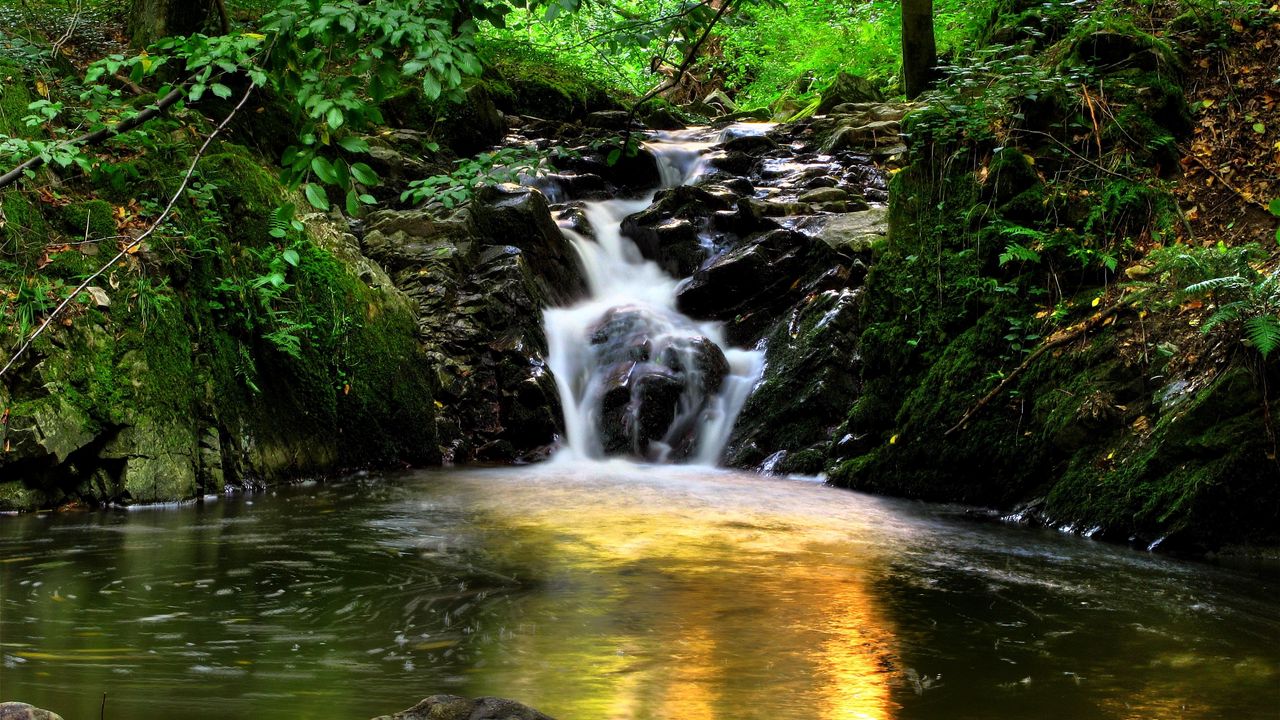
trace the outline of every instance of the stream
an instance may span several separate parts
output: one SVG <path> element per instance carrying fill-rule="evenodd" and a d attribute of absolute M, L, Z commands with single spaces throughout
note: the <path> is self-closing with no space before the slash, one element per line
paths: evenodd
<path fill-rule="evenodd" d="M 1280 610 L 1275 576 L 1183 562 L 1071 536 L 961 519 L 961 509 L 876 498 L 807 482 L 682 466 L 559 462 L 521 468 L 419 471 L 128 511 L 23 515 L 0 521 L 0 689 L 4 696 L 55 709 L 70 720 L 96 717 L 105 691 L 108 718 L 363 718 L 399 710 L 432 693 L 510 696 L 560 718 L 1272 718 L 1280 704 Z"/>
<path fill-rule="evenodd" d="M 130 510 L 46 513 L 0 518 L 0 699 L 26 701 L 78 720 L 103 717 L 138 719 L 357 719 L 395 712 L 435 693 L 510 697 L 563 720 L 763 718 L 771 719 L 1274 718 L 1280 705 L 1280 576 L 1272 569 L 1236 569 L 1187 563 L 1061 533 L 975 521 L 965 508 L 926 505 L 837 490 L 810 479 L 769 477 L 717 469 L 748 395 L 765 369 L 764 347 L 733 347 L 722 324 L 691 319 L 678 310 L 680 283 L 621 233 L 622 222 L 654 201 L 656 190 L 635 197 L 592 200 L 579 205 L 586 223 L 565 230 L 584 266 L 588 297 L 545 312 L 548 364 L 558 380 L 567 433 L 551 462 L 521 467 L 406 471 Z M 727 136 L 699 128 L 649 139 L 666 189 L 690 182 L 704 172 L 704 153 Z M 811 294 L 835 299 L 820 324 L 836 316 L 849 292 L 818 284 Z M 725 251 L 712 236 L 697 236 L 710 261 Z M 726 131 L 747 138 L 764 130 L 736 126 Z"/>

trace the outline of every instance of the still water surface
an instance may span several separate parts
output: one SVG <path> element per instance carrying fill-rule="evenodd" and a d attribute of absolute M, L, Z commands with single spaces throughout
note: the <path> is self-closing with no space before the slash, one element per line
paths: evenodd
<path fill-rule="evenodd" d="M 298 487 L 190 506 L 0 518 L 0 696 L 55 709 L 70 720 L 96 718 L 105 691 L 108 718 L 360 719 L 401 709 L 434 692 L 514 697 L 565 720 L 759 718 L 1276 718 L 1280 707 L 1280 600 L 1276 576 L 1184 563 L 1064 535 L 962 521 L 953 510 L 863 496 L 804 482 L 695 469 L 643 468 L 620 464 L 421 472 Z"/>

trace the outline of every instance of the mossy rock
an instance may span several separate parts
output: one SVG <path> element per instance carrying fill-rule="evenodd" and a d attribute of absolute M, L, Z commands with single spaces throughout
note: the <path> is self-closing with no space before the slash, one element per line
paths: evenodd
<path fill-rule="evenodd" d="M 71 237 L 83 237 L 89 239 L 107 238 L 116 235 L 116 226 L 114 218 L 114 206 L 103 200 L 89 200 L 80 202 L 74 202 L 60 208 L 61 229 Z"/>

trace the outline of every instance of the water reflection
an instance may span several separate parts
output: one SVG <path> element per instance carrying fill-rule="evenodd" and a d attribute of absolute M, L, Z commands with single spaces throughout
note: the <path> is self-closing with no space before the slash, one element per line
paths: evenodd
<path fill-rule="evenodd" d="M 1280 705 L 1280 616 L 1272 579 L 1177 563 L 1073 538 L 955 522 L 933 509 L 836 491 L 810 484 L 683 469 L 615 465 L 424 473 L 295 489 L 206 505 L 118 513 L 0 518 L 0 694 L 56 709 L 68 717 L 95 717 L 104 690 L 111 718 L 361 718 L 398 709 L 434 692 L 511 695 L 561 718 L 1065 718 L 1260 717 Z"/>

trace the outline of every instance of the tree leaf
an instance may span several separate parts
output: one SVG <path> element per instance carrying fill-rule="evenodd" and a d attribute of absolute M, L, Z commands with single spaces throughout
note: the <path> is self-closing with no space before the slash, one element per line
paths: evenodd
<path fill-rule="evenodd" d="M 356 136 L 346 136 L 338 141 L 339 146 L 348 151 L 354 153 L 367 153 L 369 150 L 369 145 L 364 139 Z"/>
<path fill-rule="evenodd" d="M 227 86 L 220 83 L 215 83 L 210 86 L 210 91 L 216 96 L 223 99 L 226 99 L 230 97 L 232 93 L 231 89 Z"/>
<path fill-rule="evenodd" d="M 370 166 L 364 163 L 353 163 L 350 168 L 351 173 L 357 182 L 367 186 L 378 185 L 379 179 L 377 175 Z"/>
<path fill-rule="evenodd" d="M 299 254 L 295 249 L 289 248 L 282 251 L 281 256 L 284 261 L 293 267 L 297 267 L 300 259 Z"/>
<path fill-rule="evenodd" d="M 305 187 L 305 195 L 313 207 L 323 211 L 329 211 L 330 205 L 327 196 L 322 186 L 314 183 L 308 183 Z"/>
<path fill-rule="evenodd" d="M 311 168 L 320 181 L 327 184 L 335 184 L 337 181 L 337 175 L 328 160 L 320 156 L 314 156 L 311 162 Z"/>
<path fill-rule="evenodd" d="M 331 129 L 337 129 L 342 125 L 345 119 L 343 111 L 337 107 L 332 107 L 327 111 L 326 120 Z"/>

